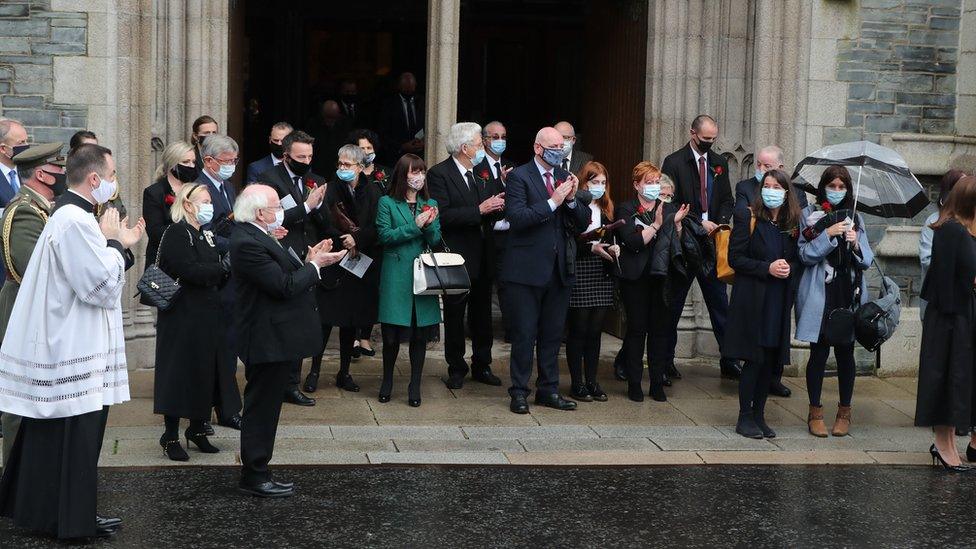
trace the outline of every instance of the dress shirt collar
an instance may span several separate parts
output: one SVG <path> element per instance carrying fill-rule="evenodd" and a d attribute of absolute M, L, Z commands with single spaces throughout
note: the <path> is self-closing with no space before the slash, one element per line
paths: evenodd
<path fill-rule="evenodd" d="M 466 175 L 469 171 L 473 171 L 473 167 L 470 169 L 466 168 L 457 158 L 456 156 L 452 155 L 451 157 L 460 173 L 461 173 L 462 179 L 467 183 Z"/>

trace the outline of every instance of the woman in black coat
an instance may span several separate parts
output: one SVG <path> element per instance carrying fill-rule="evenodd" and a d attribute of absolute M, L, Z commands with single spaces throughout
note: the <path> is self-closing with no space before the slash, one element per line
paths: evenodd
<path fill-rule="evenodd" d="M 220 288 L 229 276 L 229 267 L 219 256 L 213 234 L 200 228 L 212 219 L 213 209 L 209 192 L 204 185 L 189 183 L 182 186 L 171 209 L 171 215 L 175 222 L 165 230 L 160 247 L 160 269 L 180 283 L 181 290 L 169 309 L 158 311 L 154 390 L 154 412 L 165 417 L 165 431 L 159 442 L 169 458 L 176 461 L 186 461 L 189 457 L 180 444 L 178 432 L 180 417 L 191 421 L 185 435 L 188 445 L 191 441 L 204 453 L 219 452 L 207 439 L 203 423 L 209 417 L 222 353 L 227 352 L 223 344 L 225 331 L 224 318 L 220 311 Z"/>
<path fill-rule="evenodd" d="M 625 365 L 628 381 L 628 397 L 637 403 L 644 400 L 642 387 L 643 361 L 646 340 L 650 384 L 649 395 L 656 401 L 662 402 L 668 400 L 663 388 L 667 350 L 667 336 L 671 315 L 665 300 L 665 276 L 652 275 L 652 259 L 654 244 L 665 223 L 671 222 L 679 235 L 682 230 L 682 220 L 688 212 L 688 205 L 677 209 L 659 200 L 661 172 L 654 164 L 645 161 L 638 164 L 633 170 L 633 186 L 637 194 L 636 199 L 622 203 L 617 207 L 616 218 L 626 222 L 615 230 L 621 246 L 619 261 L 619 285 L 627 321 L 627 329 L 623 346 L 626 354 Z"/>
<path fill-rule="evenodd" d="M 776 433 L 765 423 L 764 411 L 773 370 L 789 361 L 791 334 L 791 312 L 802 270 L 797 247 L 800 211 L 795 193 L 790 191 L 789 177 L 779 169 L 765 173 L 761 192 L 750 208 L 736 210 L 729 248 L 729 262 L 735 273 L 728 317 L 724 351 L 728 357 L 745 361 L 739 384 L 739 415 L 735 432 L 750 438 L 774 438 Z"/>
<path fill-rule="evenodd" d="M 337 180 L 329 183 L 325 198 L 320 209 L 324 209 L 329 220 L 329 226 L 320 238 L 332 238 L 334 249 L 345 248 L 352 254 L 364 254 L 372 260 L 363 277 L 358 277 L 338 264 L 322 270 L 320 287 L 317 293 L 324 338 L 323 351 L 333 327 L 339 327 L 340 367 L 336 377 L 336 386 L 347 391 L 358 392 L 359 388 L 349 373 L 355 341 L 362 331 L 376 323 L 378 314 L 379 284 L 381 254 L 375 224 L 377 205 L 381 194 L 378 186 L 370 184 L 361 174 L 364 160 L 363 150 L 355 145 L 345 145 L 339 149 Z M 321 354 L 315 356 L 303 387 L 306 392 L 314 392 L 317 388 L 322 358 Z"/>
<path fill-rule="evenodd" d="M 933 232 L 931 263 L 920 294 L 928 303 L 922 331 L 915 425 L 935 428 L 935 443 L 929 448 L 935 464 L 941 464 L 946 470 L 963 470 L 955 442 L 955 430 L 971 431 L 976 422 L 976 408 L 973 403 L 974 373 L 974 340 L 976 336 L 976 298 L 974 294 L 976 273 L 976 177 L 969 176 L 959 180 L 951 191 L 938 220 L 932 225 Z M 976 460 L 976 435 L 967 450 L 967 459 Z"/>
<path fill-rule="evenodd" d="M 195 181 L 199 173 L 195 161 L 195 152 L 193 146 L 184 141 L 178 141 L 168 145 L 163 151 L 162 162 L 156 171 L 153 183 L 143 190 L 143 211 L 142 215 L 145 220 L 148 239 L 146 254 L 146 266 L 152 264 L 155 260 L 163 230 L 173 223 L 170 213 L 170 209 L 182 185 Z"/>

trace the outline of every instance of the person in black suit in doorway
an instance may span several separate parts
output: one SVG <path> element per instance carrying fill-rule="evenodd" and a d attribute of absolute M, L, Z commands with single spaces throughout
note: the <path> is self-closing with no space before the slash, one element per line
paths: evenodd
<path fill-rule="evenodd" d="M 587 226 L 590 216 L 589 203 L 592 197 L 587 191 L 577 192 L 579 182 L 575 176 L 559 168 L 563 158 L 562 136 L 554 127 L 540 129 L 535 139 L 533 160 L 512 170 L 506 179 L 505 214 L 511 226 L 501 279 L 505 282 L 513 335 L 510 369 L 512 384 L 509 390 L 511 412 L 519 414 L 528 414 L 529 379 L 532 372 L 533 355 L 538 361 L 535 403 L 560 410 L 575 410 L 577 405 L 558 394 L 558 355 L 569 305 L 570 294 L 575 278 L 576 238 Z"/>
<path fill-rule="evenodd" d="M 493 340 L 491 321 L 491 290 L 494 268 L 491 259 L 491 222 L 504 207 L 504 194 L 496 192 L 489 170 L 476 172 L 475 168 L 485 157 L 480 124 L 464 122 L 452 125 L 447 137 L 447 146 L 450 157 L 431 168 L 426 175 L 431 198 L 438 202 L 442 239 L 451 250 L 463 255 L 472 288 L 467 295 L 444 297 L 445 355 L 448 366 L 448 375 L 443 382 L 451 389 L 460 389 L 470 368 L 465 360 L 465 311 L 472 340 L 471 374 L 473 380 L 493 386 L 501 386 L 501 380 L 491 372 L 491 348 Z"/>
<path fill-rule="evenodd" d="M 570 123 L 566 121 L 560 121 L 554 127 L 563 136 L 563 145 L 564 157 L 560 167 L 565 170 L 575 174 L 587 163 L 593 160 L 593 156 L 591 154 L 578 149 L 576 144 L 577 138 L 574 126 Z"/>
<path fill-rule="evenodd" d="M 287 122 L 278 122 L 271 127 L 268 142 L 269 154 L 247 165 L 246 180 L 247 184 L 259 182 L 259 176 L 275 167 L 283 161 L 283 139 L 293 131 L 293 127 Z"/>
<path fill-rule="evenodd" d="M 246 188 L 235 205 L 234 215 L 237 222 L 231 239 L 231 267 L 237 282 L 237 322 L 239 335 L 237 353 L 245 366 L 246 385 L 244 393 L 243 426 L 241 436 L 241 476 L 238 489 L 243 493 L 260 497 L 286 497 L 293 494 L 293 484 L 275 482 L 268 468 L 272 455 L 282 401 L 294 363 L 318 351 L 322 338 L 313 290 L 319 279 L 321 267 L 337 263 L 347 251 L 331 252 L 331 241 L 323 241 L 308 249 L 304 261 L 280 243 L 274 232 L 281 225 L 284 213 L 276 190 L 257 183 Z"/>
<path fill-rule="evenodd" d="M 513 162 L 502 156 L 507 150 L 507 131 L 504 125 L 498 121 L 492 121 L 485 125 L 482 133 L 486 154 L 485 159 L 474 169 L 479 173 L 488 173 L 495 188 L 495 193 L 504 193 L 506 175 L 516 166 Z M 495 285 L 504 328 L 504 341 L 511 343 L 510 319 L 506 312 L 504 286 L 500 278 L 503 254 L 507 241 L 509 225 L 504 218 L 504 211 L 496 213 L 496 218 L 490 223 L 492 231 L 491 238 L 493 245 L 492 260 L 495 266 Z"/>
<path fill-rule="evenodd" d="M 378 124 L 381 138 L 385 146 L 381 152 L 384 155 L 380 158 L 388 165 L 394 165 L 402 154 L 409 153 L 424 157 L 424 140 L 418 136 L 425 124 L 423 99 L 417 96 L 417 80 L 411 72 L 404 72 L 398 77 L 397 90 L 383 106 Z"/>

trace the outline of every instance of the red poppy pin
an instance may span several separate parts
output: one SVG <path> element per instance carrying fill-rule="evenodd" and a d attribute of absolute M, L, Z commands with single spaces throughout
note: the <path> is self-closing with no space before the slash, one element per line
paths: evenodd
<path fill-rule="evenodd" d="M 828 201 L 824 201 L 821 205 L 822 212 L 823 211 L 827 213 L 833 212 L 832 211 L 832 206 Z"/>
<path fill-rule="evenodd" d="M 305 187 L 310 190 L 314 189 L 315 187 L 315 182 L 309 178 L 305 178 Z"/>
<path fill-rule="evenodd" d="M 713 167 L 713 172 L 716 177 L 720 176 L 724 173 L 724 169 L 722 166 L 718 165 Z"/>
<path fill-rule="evenodd" d="M 374 172 L 374 178 L 379 181 L 382 181 L 386 179 L 386 173 L 381 170 L 377 170 L 379 171 Z"/>
<path fill-rule="evenodd" d="M 489 178 L 489 174 L 488 170 L 483 170 L 479 175 L 480 178 L 484 180 L 490 179 Z"/>
<path fill-rule="evenodd" d="M 175 201 L 175 196 L 171 194 L 166 194 L 164 198 L 164 201 L 166 205 L 173 205 Z"/>

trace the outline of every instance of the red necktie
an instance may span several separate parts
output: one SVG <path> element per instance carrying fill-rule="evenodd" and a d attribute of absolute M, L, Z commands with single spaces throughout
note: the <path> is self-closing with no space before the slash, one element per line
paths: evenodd
<path fill-rule="evenodd" d="M 701 213 L 707 216 L 708 208 L 707 179 L 706 174 L 706 161 L 704 156 L 700 156 L 698 164 L 699 164 L 700 194 Z"/>
<path fill-rule="evenodd" d="M 553 195 L 554 191 L 552 180 L 552 176 L 551 172 L 546 171 L 545 174 L 545 182 L 548 193 L 550 197 Z"/>

